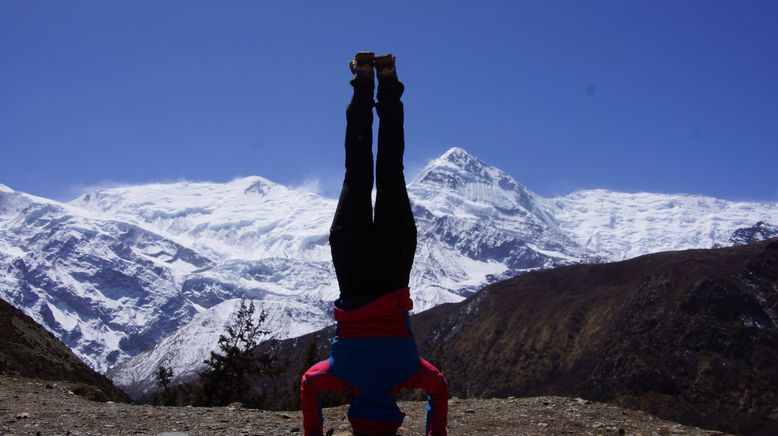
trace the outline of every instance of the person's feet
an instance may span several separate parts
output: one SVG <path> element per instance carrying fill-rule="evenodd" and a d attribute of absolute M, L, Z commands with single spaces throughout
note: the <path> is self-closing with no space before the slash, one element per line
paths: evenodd
<path fill-rule="evenodd" d="M 373 62 L 379 81 L 385 79 L 397 79 L 396 67 L 395 66 L 396 60 L 396 56 L 391 53 L 388 53 L 383 55 L 375 57 Z"/>
<path fill-rule="evenodd" d="M 376 74 L 379 80 L 388 78 L 393 79 L 397 79 L 396 65 L 396 55 L 389 53 L 383 55 L 377 56 L 372 52 L 357 52 L 349 64 L 350 69 L 354 76 L 369 79 L 373 79 Z"/>
<path fill-rule="evenodd" d="M 396 69 L 396 55 L 389 53 L 379 56 L 375 56 L 374 52 L 357 52 L 354 57 L 349 63 L 349 67 L 354 76 L 350 82 L 356 91 L 355 95 L 372 97 L 375 87 L 375 79 L 377 75 L 379 86 L 379 99 L 394 96 L 398 98 L 402 93 L 403 89 L 403 85 L 398 81 Z"/>
<path fill-rule="evenodd" d="M 350 69 L 356 78 L 361 78 L 368 79 L 372 82 L 374 79 L 374 62 L 375 56 L 373 52 L 357 52 L 349 64 Z"/>

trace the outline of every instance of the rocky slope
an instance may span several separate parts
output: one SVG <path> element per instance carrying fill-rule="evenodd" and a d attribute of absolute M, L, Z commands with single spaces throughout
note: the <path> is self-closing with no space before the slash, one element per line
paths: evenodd
<path fill-rule="evenodd" d="M 728 248 L 657 253 L 615 263 L 571 266 L 529 273 L 489 286 L 461 303 L 443 305 L 411 317 L 421 354 L 444 370 L 454 397 L 496 397 L 548 395 L 577 396 L 642 410 L 678 422 L 746 434 L 778 434 L 778 364 L 778 249 L 778 238 L 751 245 Z M 255 352 L 288 356 L 287 385 L 293 386 L 312 342 L 317 346 L 317 360 L 328 355 L 328 342 L 335 330 L 330 328 L 298 338 L 261 344 Z M 256 386 L 272 384 L 271 380 L 256 380 Z"/>
<path fill-rule="evenodd" d="M 778 240 L 734 248 L 661 253 L 610 264 L 573 266 L 526 274 L 491 286 L 465 302 L 425 313 L 417 317 L 416 328 L 422 350 L 445 368 L 454 395 L 494 396 L 551 394 L 580 396 L 644 410 L 674 420 L 737 432 L 771 434 L 778 432 L 778 364 L 778 248 Z"/>
<path fill-rule="evenodd" d="M 745 245 L 761 241 L 772 238 L 778 237 L 778 227 L 762 221 L 758 221 L 754 226 L 737 229 L 732 235 L 729 240 L 729 245 Z"/>
<path fill-rule="evenodd" d="M 269 411 L 242 408 L 237 405 L 216 408 L 139 406 L 126 404 L 93 402 L 69 394 L 67 387 L 35 380 L 0 376 L 0 434 L 36 434 L 113 435 L 120 434 L 161 435 L 171 431 L 177 436 L 214 435 L 278 435 L 301 434 L 302 417 L 299 411 Z M 640 412 L 574 398 L 538 397 L 517 399 L 450 399 L 449 434 L 483 436 L 585 434 L 618 435 L 724 435 L 719 432 L 681 425 Z M 408 413 L 399 434 L 404 436 L 423 435 L 425 408 L 424 402 L 402 402 L 401 407 Z M 334 436 L 351 436 L 346 414 L 346 406 L 324 409 L 325 431 L 332 430 Z"/>
<path fill-rule="evenodd" d="M 104 400 L 129 401 L 127 395 L 115 387 L 111 381 L 102 375 L 97 373 L 85 364 L 69 349 L 49 332 L 29 317 L 0 298 L 0 374 L 11 374 L 48 380 L 59 380 L 72 382 L 70 386 L 74 391 Z"/>

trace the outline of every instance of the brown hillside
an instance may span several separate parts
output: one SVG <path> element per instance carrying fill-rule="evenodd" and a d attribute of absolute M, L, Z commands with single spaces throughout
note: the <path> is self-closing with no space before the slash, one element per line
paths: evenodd
<path fill-rule="evenodd" d="M 778 239 L 736 248 L 659 253 L 612 264 L 581 265 L 530 273 L 489 286 L 467 301 L 423 313 L 413 319 L 421 350 L 445 368 L 453 395 L 481 396 L 536 395 L 542 394 L 579 396 L 643 410 L 680 422 L 742 433 L 778 434 Z"/>
<path fill-rule="evenodd" d="M 72 387 L 73 391 L 97 400 L 129 401 L 129 398 L 108 379 L 90 368 L 79 359 L 72 351 L 38 323 L 5 301 L 0 298 L 0 373 L 47 380 L 76 382 Z"/>
<path fill-rule="evenodd" d="M 497 397 L 551 395 L 581 397 L 638 409 L 686 424 L 744 434 L 778 434 L 778 242 L 778 238 L 751 245 L 718 249 L 658 253 L 616 263 L 580 265 L 529 273 L 489 286 L 461 303 L 440 306 L 411 317 L 421 354 L 443 369 L 449 380 L 452 397 Z M 255 352 L 273 352 L 286 367 L 285 376 L 255 381 L 256 390 L 278 400 L 277 406 L 288 407 L 297 390 L 300 370 L 306 366 L 311 342 L 317 345 L 316 359 L 327 357 L 333 327 L 298 338 L 262 343 Z"/>

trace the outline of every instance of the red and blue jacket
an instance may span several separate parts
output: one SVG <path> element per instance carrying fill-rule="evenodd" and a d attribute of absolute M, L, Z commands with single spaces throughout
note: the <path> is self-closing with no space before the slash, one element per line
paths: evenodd
<path fill-rule="evenodd" d="M 419 357 L 414 338 L 411 331 L 408 313 L 413 307 L 408 288 L 402 288 L 381 297 L 357 309 L 349 311 L 334 307 L 334 315 L 337 322 L 337 331 L 332 343 L 330 358 L 314 365 L 303 375 L 301 383 L 301 401 L 305 436 L 323 436 L 323 421 L 319 393 L 329 391 L 342 391 L 351 393 L 353 397 L 348 412 L 348 418 L 355 434 L 376 435 L 393 435 L 402 423 L 405 414 L 396 404 L 395 397 L 401 389 L 422 389 L 428 393 L 426 436 L 446 436 L 448 396 L 448 386 L 443 374 L 433 365 Z"/>

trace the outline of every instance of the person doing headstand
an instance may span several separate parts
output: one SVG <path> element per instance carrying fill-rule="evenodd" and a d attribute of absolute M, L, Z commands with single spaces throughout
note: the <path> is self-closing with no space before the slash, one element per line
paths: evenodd
<path fill-rule="evenodd" d="M 301 400 L 305 436 L 323 436 L 323 420 L 318 393 L 328 391 L 344 391 L 353 394 L 347 417 L 355 435 L 395 435 L 406 414 L 396 405 L 395 397 L 401 389 L 422 389 L 428 393 L 426 435 L 431 436 L 446 436 L 448 391 L 447 381 L 437 368 L 419 356 L 409 321 L 409 312 L 413 307 L 408 285 L 416 247 L 416 229 L 403 174 L 404 135 L 403 85 L 397 78 L 394 54 L 375 57 L 371 52 L 359 52 L 351 62 L 353 95 L 346 112 L 345 177 L 330 233 L 331 252 L 340 290 L 340 298 L 335 301 L 333 309 L 337 327 L 329 358 L 312 366 L 303 376 L 301 382 Z M 375 175 L 376 189 L 375 214 L 372 207 L 371 192 L 373 187 L 372 110 L 374 105 L 380 120 Z M 378 78 L 377 103 L 373 100 L 376 74 Z"/>

